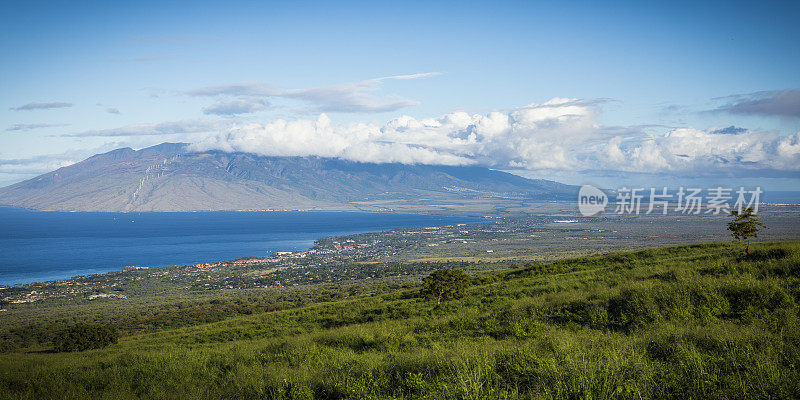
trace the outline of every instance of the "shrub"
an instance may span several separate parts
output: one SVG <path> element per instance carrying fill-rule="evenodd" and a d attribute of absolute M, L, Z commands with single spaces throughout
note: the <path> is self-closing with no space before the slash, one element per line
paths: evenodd
<path fill-rule="evenodd" d="M 116 328 L 109 325 L 77 324 L 67 328 L 56 334 L 53 340 L 54 351 L 59 352 L 78 351 L 82 351 L 90 349 L 102 348 L 117 342 L 118 336 Z"/>
<path fill-rule="evenodd" d="M 435 271 L 423 280 L 422 294 L 427 297 L 434 298 L 437 300 L 437 304 L 441 304 L 442 302 L 450 299 L 454 299 L 462 297 L 465 289 L 469 283 L 469 278 L 463 271 L 449 268 Z"/>

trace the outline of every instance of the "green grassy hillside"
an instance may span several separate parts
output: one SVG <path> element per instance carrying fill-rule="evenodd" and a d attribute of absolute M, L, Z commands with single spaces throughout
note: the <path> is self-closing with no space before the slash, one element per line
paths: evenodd
<path fill-rule="evenodd" d="M 8 398 L 152 398 L 401 399 L 559 398 L 594 399 L 623 398 L 800 398 L 800 242 L 756 244 L 747 258 L 735 244 L 708 244 L 654 249 L 567 260 L 473 277 L 465 297 L 437 306 L 413 288 L 376 295 L 231 318 L 219 322 L 126 337 L 108 348 L 74 353 L 22 352 L 0 355 L 0 396 Z"/>

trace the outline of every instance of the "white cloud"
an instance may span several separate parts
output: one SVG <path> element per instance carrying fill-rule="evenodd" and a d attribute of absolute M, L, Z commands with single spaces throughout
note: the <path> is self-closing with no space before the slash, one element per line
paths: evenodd
<path fill-rule="evenodd" d="M 50 172 L 62 167 L 68 166 L 85 159 L 91 155 L 101 153 L 127 145 L 125 143 L 117 142 L 109 142 L 97 147 L 76 149 L 71 149 L 60 153 L 35 155 L 27 158 L 5 159 L 0 158 L 0 187 L 10 184 L 42 174 Z"/>
<path fill-rule="evenodd" d="M 40 123 L 36 123 L 34 124 L 15 124 L 5 130 L 8 131 L 27 131 L 37 129 L 57 127 L 63 127 L 69 125 L 67 124 Z"/>
<path fill-rule="evenodd" d="M 381 98 L 371 94 L 378 90 L 383 80 L 369 80 L 360 82 L 348 83 L 305 89 L 298 89 L 282 91 L 274 96 L 300 100 L 309 103 L 312 111 L 321 112 L 339 112 L 372 113 L 392 111 L 419 104 L 418 102 L 392 95 Z"/>
<path fill-rule="evenodd" d="M 374 113 L 392 111 L 419 104 L 415 101 L 406 99 L 395 95 L 378 96 L 374 94 L 381 89 L 383 82 L 390 80 L 400 80 L 423 79 L 441 74 L 437 72 L 398 75 L 347 83 L 301 89 L 284 89 L 270 83 L 260 82 L 248 82 L 196 89 L 186 93 L 192 96 L 218 97 L 223 96 L 239 96 L 238 103 L 246 102 L 249 96 L 251 102 L 273 98 L 294 99 L 308 104 L 310 111 L 315 112 L 331 112 Z M 239 106 L 237 114 L 256 111 L 261 109 L 247 110 Z M 214 105 L 203 110 L 214 109 Z"/>
<path fill-rule="evenodd" d="M 794 135 L 782 138 L 779 142 L 778 147 L 778 152 L 781 156 L 790 157 L 797 156 L 800 152 L 800 131 Z"/>
<path fill-rule="evenodd" d="M 219 102 L 213 105 L 203 108 L 203 114 L 224 115 L 228 116 L 249 113 L 265 110 L 269 107 L 269 103 L 266 100 L 260 99 L 245 98 L 235 99 L 235 100 Z"/>
<path fill-rule="evenodd" d="M 193 148 L 200 151 L 215 149 L 231 152 L 246 152 L 269 156 L 309 156 L 332 157 L 364 162 L 390 162 L 458 165 L 474 163 L 469 159 L 437 150 L 421 144 L 407 144 L 386 140 L 378 127 L 372 124 L 360 123 L 345 125 L 333 125 L 327 115 L 322 114 L 314 121 L 303 119 L 288 121 L 280 119 L 267 124 L 249 124 L 235 127 L 225 134 L 211 137 L 195 144 Z"/>
<path fill-rule="evenodd" d="M 670 131 L 666 135 L 644 139 L 635 138 L 625 141 L 615 138 L 606 145 L 606 168 L 620 171 L 635 172 L 664 172 L 678 174 L 712 175 L 719 174 L 733 174 L 743 170 L 756 171 L 800 171 L 800 147 L 798 135 L 782 136 L 775 132 L 744 130 L 734 134 L 726 133 L 718 128 L 703 130 L 692 128 L 681 128 Z"/>
<path fill-rule="evenodd" d="M 730 100 L 730 102 L 715 109 L 713 112 L 723 112 L 732 114 L 749 115 L 776 116 L 794 118 L 800 118 L 800 88 L 775 91 L 765 91 L 741 95 L 736 95 L 720 98 Z"/>
<path fill-rule="evenodd" d="M 62 102 L 46 102 L 42 103 L 34 102 L 30 103 L 16 107 L 9 108 L 11 109 L 9 110 L 18 111 L 45 110 L 50 109 L 55 109 L 72 107 L 74 105 L 72 103 Z"/>
<path fill-rule="evenodd" d="M 600 101 L 584 101 L 576 99 L 555 98 L 542 103 L 534 103 L 505 112 L 496 111 L 483 115 L 454 112 L 435 118 L 418 119 L 408 116 L 400 116 L 381 125 L 370 123 L 333 124 L 324 113 L 315 120 L 301 119 L 290 121 L 280 119 L 266 124 L 237 125 L 222 134 L 214 135 L 195 144 L 195 150 L 219 149 L 226 151 L 239 151 L 271 156 L 309 156 L 334 157 L 363 162 L 390 162 L 459 165 L 478 164 L 504 169 L 568 171 L 611 171 L 697 175 L 729 174 L 738 170 L 759 171 L 800 171 L 800 133 L 787 137 L 777 133 L 716 127 L 703 130 L 692 128 L 678 128 L 661 135 L 649 135 L 638 130 L 607 127 L 598 122 Z"/>
<path fill-rule="evenodd" d="M 107 151 L 119 145 L 118 143 L 110 143 L 100 147 L 78 150 L 68 150 L 64 152 L 55 154 L 44 154 L 32 156 L 27 158 L 7 159 L 0 159 L 0 175 L 8 174 L 15 175 L 24 175 L 28 176 L 41 174 L 49 172 L 59 168 L 73 164 L 93 154 L 100 152 Z"/>
<path fill-rule="evenodd" d="M 107 137 L 130 136 L 153 135 L 170 135 L 190 133 L 205 133 L 216 132 L 228 126 L 224 122 L 216 120 L 185 120 L 178 121 L 155 123 L 150 123 L 132 124 L 117 128 L 98 130 L 84 131 L 71 134 L 64 136 L 81 137 Z"/>
<path fill-rule="evenodd" d="M 418 73 L 414 74 L 400 75 L 390 76 L 382 78 L 378 78 L 378 80 L 394 79 L 401 80 L 415 79 L 431 77 L 441 75 L 441 72 L 430 72 L 426 73 Z"/>
<path fill-rule="evenodd" d="M 56 169 L 73 164 L 80 159 L 58 159 L 45 156 L 40 157 L 34 157 L 26 159 L 20 159 L 0 160 L 0 174 L 18 174 L 27 175 L 47 173 Z"/>

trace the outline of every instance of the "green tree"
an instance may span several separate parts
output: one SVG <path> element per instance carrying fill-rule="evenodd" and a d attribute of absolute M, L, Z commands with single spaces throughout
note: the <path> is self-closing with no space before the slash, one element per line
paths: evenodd
<path fill-rule="evenodd" d="M 736 240 L 747 242 L 746 254 L 749 254 L 750 237 L 757 237 L 759 231 L 767 228 L 758 218 L 753 211 L 753 209 L 748 207 L 740 213 L 739 211 L 732 211 L 731 214 L 732 220 L 728 224 L 728 229 Z"/>
<path fill-rule="evenodd" d="M 54 350 L 58 352 L 77 351 L 81 351 L 98 348 L 102 348 L 117 342 L 118 336 L 116 328 L 108 325 L 100 325 L 80 323 L 69 327 L 59 332 L 53 339 L 53 344 Z"/>
<path fill-rule="evenodd" d="M 468 277 L 463 271 L 455 269 L 449 268 L 435 271 L 423 280 L 422 294 L 430 298 L 436 298 L 438 306 L 443 301 L 455 298 L 463 297 L 464 291 L 468 284 Z"/>

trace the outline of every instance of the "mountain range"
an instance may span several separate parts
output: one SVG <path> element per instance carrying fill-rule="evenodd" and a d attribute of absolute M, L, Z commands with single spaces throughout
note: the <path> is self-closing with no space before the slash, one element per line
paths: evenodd
<path fill-rule="evenodd" d="M 577 188 L 552 181 L 530 179 L 480 166 L 452 166 L 360 163 L 338 159 L 311 157 L 272 157 L 217 151 L 192 152 L 186 143 L 165 143 L 136 151 L 130 148 L 123 148 L 96 155 L 75 164 L 0 189 L 0 204 L 39 210 L 128 212 L 133 211 L 304 210 L 383 211 L 391 210 L 446 211 L 462 209 L 477 210 L 534 201 L 575 199 Z"/>

